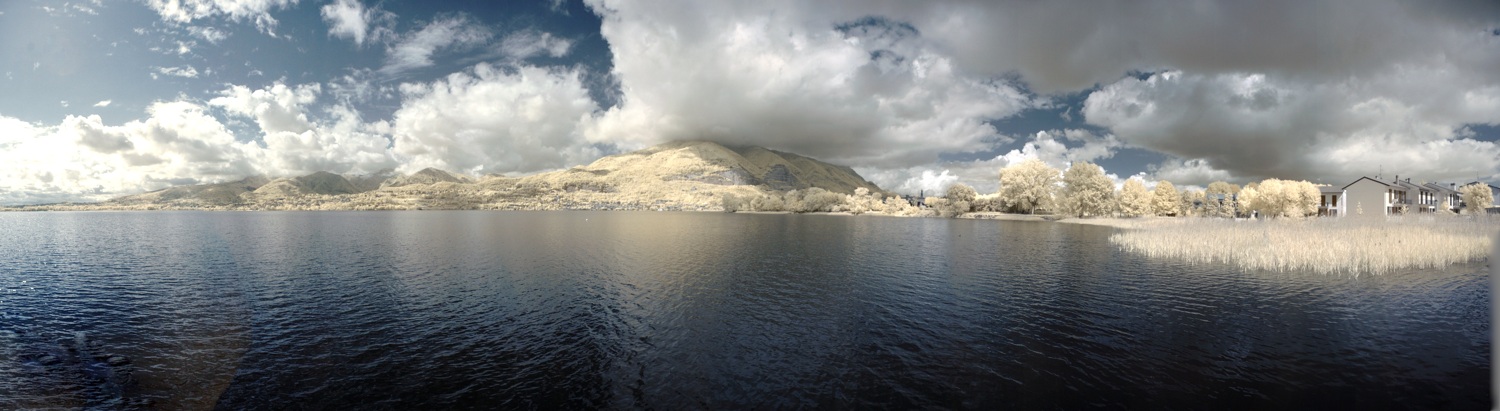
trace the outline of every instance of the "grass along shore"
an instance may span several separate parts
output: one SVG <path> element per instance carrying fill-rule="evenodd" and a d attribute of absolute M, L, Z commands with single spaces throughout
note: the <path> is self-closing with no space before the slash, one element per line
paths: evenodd
<path fill-rule="evenodd" d="M 1066 220 L 1075 223 L 1104 225 L 1122 228 L 1109 239 L 1124 250 L 1154 258 L 1174 258 L 1197 264 L 1226 263 L 1250 270 L 1290 271 L 1308 270 L 1323 273 L 1380 274 L 1396 270 L 1440 268 L 1455 264 L 1486 260 L 1500 228 L 1500 218 L 1485 215 L 1473 216 L 1422 215 L 1379 219 L 1332 218 L 1245 220 L 1203 218 L 1163 218 Z"/>

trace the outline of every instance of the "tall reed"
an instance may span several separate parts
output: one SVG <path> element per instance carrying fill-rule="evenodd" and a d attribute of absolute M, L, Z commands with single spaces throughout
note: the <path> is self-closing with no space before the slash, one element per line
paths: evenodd
<path fill-rule="evenodd" d="M 1114 225 L 1123 229 L 1111 236 L 1111 241 L 1125 250 L 1154 258 L 1175 258 L 1196 264 L 1225 263 L 1253 270 L 1290 271 L 1310 271 L 1322 273 L 1382 274 L 1396 270 L 1436 268 L 1486 259 L 1495 237 L 1500 231 L 1500 218 L 1492 216 L 1459 216 L 1430 215 L 1396 217 L 1385 219 L 1333 218 L 1247 220 L 1188 218 L 1143 220 Z"/>

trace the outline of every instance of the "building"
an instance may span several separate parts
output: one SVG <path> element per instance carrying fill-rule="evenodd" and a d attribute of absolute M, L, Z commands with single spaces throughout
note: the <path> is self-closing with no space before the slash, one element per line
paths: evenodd
<path fill-rule="evenodd" d="M 1445 206 L 1449 209 L 1446 211 L 1458 212 L 1462 203 L 1460 194 L 1456 189 L 1456 184 L 1450 183 L 1446 186 L 1439 183 L 1427 183 L 1423 185 L 1432 190 L 1437 197 L 1437 208 L 1440 209 Z"/>
<path fill-rule="evenodd" d="M 1398 208 L 1402 206 L 1406 207 L 1405 213 L 1431 213 L 1436 212 L 1439 206 L 1439 202 L 1436 191 L 1422 184 L 1414 183 L 1408 178 L 1404 180 L 1398 179 L 1392 183 L 1405 190 L 1408 195 L 1402 203 L 1398 204 Z"/>
<path fill-rule="evenodd" d="M 1335 186 L 1322 185 L 1318 187 L 1320 191 L 1321 196 L 1318 212 L 1318 216 L 1339 216 L 1343 214 L 1340 200 L 1344 193 L 1344 188 Z"/>
<path fill-rule="evenodd" d="M 1322 198 L 1319 209 L 1319 216 L 1368 215 L 1382 216 L 1411 213 L 1434 213 L 1446 211 L 1457 212 L 1463 207 L 1457 184 L 1450 183 L 1446 184 L 1430 182 L 1413 182 L 1411 178 L 1402 179 L 1398 177 L 1390 181 L 1382 181 L 1377 177 L 1362 177 L 1341 188 L 1329 186 L 1320 187 Z M 1491 191 L 1500 196 L 1500 188 L 1490 185 Z M 1500 209 L 1491 208 L 1490 212 L 1500 212 Z"/>
<path fill-rule="evenodd" d="M 1407 189 L 1393 182 L 1384 182 L 1368 177 L 1362 177 L 1343 187 L 1344 212 L 1340 215 L 1363 216 L 1381 216 L 1399 213 L 1407 198 Z"/>

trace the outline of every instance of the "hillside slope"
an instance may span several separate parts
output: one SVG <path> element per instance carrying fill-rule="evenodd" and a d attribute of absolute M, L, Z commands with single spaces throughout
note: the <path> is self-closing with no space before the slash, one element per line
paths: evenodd
<path fill-rule="evenodd" d="M 816 187 L 839 193 L 852 193 L 859 188 L 882 191 L 848 167 L 829 164 L 803 156 L 756 147 L 727 147 L 707 141 L 670 142 L 633 152 L 605 157 L 587 165 L 521 177 L 487 176 L 478 179 L 430 168 L 406 176 L 387 172 L 350 177 L 324 172 L 298 177 L 269 180 L 261 176 L 230 183 L 178 187 L 118 198 L 99 204 L 54 205 L 33 207 L 43 209 L 237 209 L 241 210 L 340 209 L 610 209 L 703 210 L 718 209 L 726 195 L 749 197 L 775 192 Z"/>

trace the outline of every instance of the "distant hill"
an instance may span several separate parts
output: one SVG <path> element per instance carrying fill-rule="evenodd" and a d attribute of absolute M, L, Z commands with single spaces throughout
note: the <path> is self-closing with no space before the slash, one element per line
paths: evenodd
<path fill-rule="evenodd" d="M 605 157 L 585 166 L 521 177 L 487 176 L 477 178 L 430 168 L 404 176 L 388 170 L 367 175 L 346 176 L 325 172 L 287 178 L 250 177 L 236 182 L 175 187 L 119 198 L 96 204 L 34 206 L 38 209 L 532 209 L 677 209 L 702 210 L 718 208 L 726 194 L 747 197 L 774 192 L 817 187 L 840 193 L 853 193 L 858 187 L 878 192 L 882 191 L 849 168 L 794 154 L 750 146 L 726 146 L 706 141 L 668 142 L 638 151 Z"/>
<path fill-rule="evenodd" d="M 384 169 L 371 174 L 357 175 L 346 175 L 345 178 L 349 180 L 358 189 L 362 192 L 378 189 L 387 181 L 401 176 L 393 169 Z"/>
<path fill-rule="evenodd" d="M 419 184 L 431 184 L 443 182 L 456 183 L 468 183 L 473 181 L 470 178 L 434 168 L 426 168 L 415 173 L 408 175 L 395 177 L 385 181 L 380 187 L 398 187 Z"/>
<path fill-rule="evenodd" d="M 248 199 L 280 199 L 293 198 L 310 195 L 328 195 L 353 194 L 365 191 L 360 188 L 343 176 L 324 171 L 320 171 L 309 175 L 291 178 L 280 178 L 269 182 L 250 193 Z"/>
<path fill-rule="evenodd" d="M 253 176 L 238 181 L 215 184 L 180 186 L 140 194 L 124 196 L 110 200 L 104 203 L 125 206 L 141 206 L 161 204 L 194 204 L 206 207 L 238 205 L 244 202 L 244 194 L 252 192 L 271 181 L 265 177 L 259 176 Z"/>
<path fill-rule="evenodd" d="M 537 180 L 574 182 L 591 181 L 619 186 L 649 186 L 655 181 L 690 181 L 718 185 L 762 185 L 771 190 L 782 191 L 815 187 L 848 194 L 861 187 L 876 191 L 881 190 L 848 167 L 833 165 L 802 156 L 752 146 L 730 147 L 711 142 L 690 141 L 665 143 L 643 150 L 602 158 L 589 165 L 577 167 L 562 173 L 549 173 L 535 176 Z"/>

